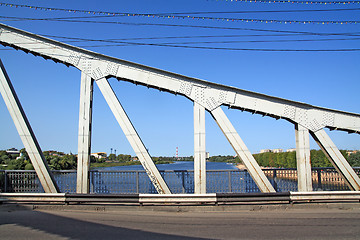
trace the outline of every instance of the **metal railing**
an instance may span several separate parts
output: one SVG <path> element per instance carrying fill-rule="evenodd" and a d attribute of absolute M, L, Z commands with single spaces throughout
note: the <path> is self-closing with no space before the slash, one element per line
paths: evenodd
<path fill-rule="evenodd" d="M 145 171 L 114 171 L 92 170 L 90 173 L 90 193 L 97 193 L 108 194 L 115 193 L 156 193 L 155 189 L 151 183 Z M 243 193 L 260 192 L 254 181 L 246 170 L 207 170 L 207 193 Z M 0 170 L 0 192 L 15 192 L 19 193 L 40 192 L 44 191 L 39 181 L 35 171 L 17 170 Z M 314 191 L 345 191 L 349 189 L 341 177 L 334 168 L 313 168 L 312 173 L 313 187 Z M 172 193 L 194 193 L 194 172 L 190 170 L 172 171 L 159 171 L 170 188 Z M 296 169 L 284 169 L 272 168 L 263 170 L 273 186 L 279 192 L 297 191 L 297 173 Z M 61 192 L 76 193 L 76 170 L 62 170 L 60 171 L 52 171 Z M 354 168 L 355 172 L 360 176 L 360 168 Z"/>

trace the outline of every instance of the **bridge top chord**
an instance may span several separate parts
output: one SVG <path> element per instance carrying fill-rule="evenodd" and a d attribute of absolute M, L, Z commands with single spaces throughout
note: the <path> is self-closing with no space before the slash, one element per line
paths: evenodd
<path fill-rule="evenodd" d="M 326 127 L 332 130 L 341 130 L 351 133 L 360 133 L 360 114 L 319 107 L 304 103 L 267 95 L 193 78 L 143 65 L 90 51 L 34 34 L 2 24 L 0 24 L 0 44 L 6 46 L 61 63 L 77 68 L 95 80 L 103 78 L 115 77 L 119 80 L 128 81 L 137 84 L 184 96 L 206 108 L 210 112 L 222 105 L 237 109 L 275 118 L 277 119 L 282 118 L 301 125 L 314 132 L 322 129 Z"/>

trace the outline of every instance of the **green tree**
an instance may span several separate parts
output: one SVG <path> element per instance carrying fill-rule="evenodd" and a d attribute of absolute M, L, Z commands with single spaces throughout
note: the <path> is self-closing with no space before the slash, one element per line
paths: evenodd
<path fill-rule="evenodd" d="M 25 159 L 29 159 L 29 157 L 27 151 L 26 152 L 25 148 L 21 149 L 20 152 L 21 156 Z"/>
<path fill-rule="evenodd" d="M 360 152 L 355 152 L 357 153 L 353 153 L 349 155 L 348 160 L 349 164 L 353 167 L 360 167 Z"/>
<path fill-rule="evenodd" d="M 110 154 L 108 158 L 110 161 L 115 161 L 116 159 L 116 155 L 114 154 Z"/>
<path fill-rule="evenodd" d="M 131 161 L 131 155 L 121 154 L 119 154 L 116 158 L 117 161 L 122 162 L 127 162 Z"/>
<path fill-rule="evenodd" d="M 62 170 L 65 170 L 76 169 L 77 163 L 77 157 L 75 155 L 69 154 L 67 155 L 62 156 L 59 163 Z"/>
<path fill-rule="evenodd" d="M 34 168 L 31 162 L 29 162 L 25 165 L 24 169 L 27 170 L 34 170 Z"/>
<path fill-rule="evenodd" d="M 0 151 L 0 163 L 2 164 L 7 163 L 10 159 L 11 161 L 11 156 L 5 151 Z"/>

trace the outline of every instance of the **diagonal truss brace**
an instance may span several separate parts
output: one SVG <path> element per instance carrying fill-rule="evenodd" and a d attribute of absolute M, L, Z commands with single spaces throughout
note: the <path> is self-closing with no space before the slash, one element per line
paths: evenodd
<path fill-rule="evenodd" d="M 58 193 L 59 191 L 58 187 L 50 170 L 47 164 L 44 156 L 33 132 L 32 129 L 14 89 L 9 78 L 0 59 L 0 65 L 1 69 L 0 74 L 0 91 L 11 116 L 22 141 L 31 161 L 39 179 L 40 183 L 42 184 L 43 188 L 46 193 Z"/>
<path fill-rule="evenodd" d="M 235 151 L 246 167 L 249 173 L 261 191 L 262 192 L 275 192 L 275 190 L 267 178 L 254 158 L 238 134 L 228 118 L 220 107 L 216 108 L 211 113 L 213 117 L 232 146 Z"/>
<path fill-rule="evenodd" d="M 156 166 L 152 160 L 148 152 L 135 129 L 114 92 L 106 78 L 100 78 L 99 80 L 95 80 L 98 86 L 109 106 L 114 115 L 132 147 L 148 175 L 150 179 L 157 191 L 161 194 L 171 194 L 170 190 L 161 175 Z"/>
<path fill-rule="evenodd" d="M 312 136 L 317 143 L 338 172 L 343 178 L 351 190 L 360 191 L 360 178 L 355 172 L 350 165 L 346 160 L 327 134 L 324 129 L 314 132 L 310 131 Z"/>

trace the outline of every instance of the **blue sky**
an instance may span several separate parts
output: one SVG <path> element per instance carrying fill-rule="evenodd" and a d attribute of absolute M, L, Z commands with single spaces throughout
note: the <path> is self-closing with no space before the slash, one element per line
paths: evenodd
<path fill-rule="evenodd" d="M 319 52 L 247 51 L 179 48 L 139 45 L 90 47 L 105 44 L 100 42 L 68 42 L 74 45 L 119 58 L 205 80 L 265 94 L 307 103 L 318 106 L 360 113 L 360 66 L 360 51 L 338 52 Z M 196 43 L 189 46 L 258 49 L 360 49 L 360 40 L 345 40 L 307 41 L 323 39 L 349 39 L 357 36 L 339 35 L 303 35 L 298 32 L 324 33 L 360 33 L 360 24 L 313 24 L 263 23 L 147 17 L 120 17 L 84 19 L 79 20 L 118 22 L 123 24 L 116 24 L 19 20 L 15 21 L 5 17 L 40 18 L 69 17 L 89 17 L 95 14 L 70 13 L 0 6 L 0 22 L 41 35 L 51 35 L 55 39 L 63 41 L 55 36 L 95 39 L 124 39 L 138 43 L 167 43 L 223 41 L 243 41 L 235 43 Z M 0 46 L 0 56 L 43 150 L 55 150 L 76 153 L 80 82 L 80 70 L 52 62 Z M 191 16 L 205 16 L 233 18 L 322 21 L 335 20 L 342 21 L 359 20 L 359 10 L 315 12 L 258 12 L 263 11 L 274 11 L 348 9 L 356 8 L 359 4 L 337 5 L 248 3 L 206 0 L 180 1 L 143 0 L 103 1 L 9 1 L 13 3 L 46 7 L 115 12 L 146 13 L 170 13 L 219 12 L 228 12 L 220 14 L 203 13 Z M 111 79 L 111 84 L 150 153 L 154 156 L 174 156 L 177 146 L 181 157 L 193 155 L 193 103 L 186 98 Z M 294 126 L 288 122 L 224 108 L 226 113 L 251 152 L 255 153 L 268 148 L 281 148 L 286 149 L 295 147 Z M 111 148 L 120 153 L 134 154 L 99 90 L 95 87 L 94 100 L 92 152 L 103 151 L 110 153 Z M 0 149 L 22 148 L 22 144 L 3 101 L 0 99 Z M 234 155 L 233 150 L 209 114 L 206 115 L 207 149 L 211 155 L 225 154 Z M 360 135 L 333 131 L 328 133 L 339 149 L 360 149 Z M 157 39 L 128 40 L 133 38 L 179 37 L 186 36 L 214 36 L 210 38 Z M 210 28 L 148 25 L 150 24 L 205 26 Z M 228 13 L 232 11 L 259 11 L 255 13 Z M 299 33 L 285 36 L 284 30 Z M 279 39 L 283 42 L 259 42 Z M 313 140 L 310 147 L 317 148 Z M 283 40 L 298 40 L 287 42 Z"/>

